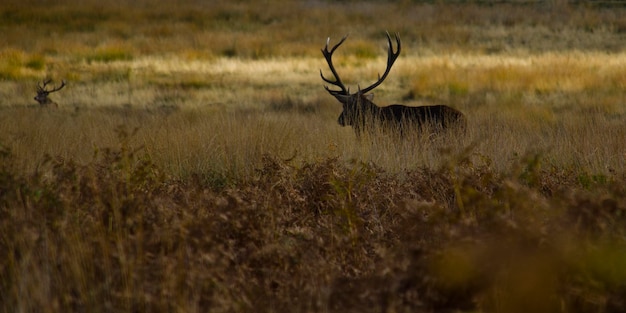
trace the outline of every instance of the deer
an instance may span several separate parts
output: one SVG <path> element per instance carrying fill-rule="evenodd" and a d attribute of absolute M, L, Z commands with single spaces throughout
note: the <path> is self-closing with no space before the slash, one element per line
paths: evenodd
<path fill-rule="evenodd" d="M 61 90 L 66 84 L 64 79 L 59 87 L 53 86 L 53 90 L 46 90 L 46 86 L 53 81 L 49 78 L 44 80 L 40 83 L 38 83 L 37 88 L 37 95 L 33 98 L 39 103 L 40 107 L 51 107 L 58 108 L 58 104 L 52 100 L 48 98 L 48 94 Z"/>
<path fill-rule="evenodd" d="M 334 53 L 341 44 L 347 39 L 348 35 L 344 36 L 340 41 L 329 50 L 330 37 L 327 38 L 325 47 L 321 50 L 333 76 L 334 80 L 325 77 L 320 68 L 320 75 L 324 82 L 336 87 L 332 89 L 327 85 L 323 86 L 327 92 L 338 100 L 343 105 L 343 110 L 337 120 L 338 124 L 344 127 L 351 126 L 354 130 L 358 139 L 364 130 L 371 131 L 378 129 L 399 131 L 401 138 L 409 128 L 419 130 L 431 129 L 433 135 L 447 129 L 456 128 L 464 130 L 466 126 L 466 120 L 463 113 L 447 105 L 407 106 L 399 104 L 394 104 L 387 106 L 379 106 L 373 102 L 374 95 L 370 92 L 383 83 L 401 52 L 401 42 L 398 32 L 395 36 L 397 49 L 394 51 L 391 37 L 387 31 L 388 51 L 388 56 L 386 69 L 382 76 L 378 73 L 378 81 L 363 89 L 359 86 L 356 93 L 351 93 L 341 80 L 333 64 L 332 59 Z"/>

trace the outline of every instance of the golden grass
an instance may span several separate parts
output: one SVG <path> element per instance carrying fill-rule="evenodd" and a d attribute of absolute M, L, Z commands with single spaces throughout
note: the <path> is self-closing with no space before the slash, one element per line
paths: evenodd
<path fill-rule="evenodd" d="M 32 150 L 23 156 L 27 164 L 36 164 L 44 154 L 89 156 L 94 146 L 107 146 L 114 143 L 112 131 L 121 124 L 129 129 L 140 128 L 138 142 L 146 142 L 148 151 L 158 151 L 157 159 L 168 165 L 178 159 L 176 173 L 212 168 L 183 159 L 189 154 L 176 152 L 171 156 L 158 146 L 169 147 L 172 141 L 193 146 L 195 142 L 214 146 L 222 157 L 236 163 L 227 166 L 230 175 L 241 176 L 248 174 L 264 153 L 293 154 L 296 150 L 304 161 L 327 155 L 327 146 L 339 146 L 344 159 L 372 161 L 396 172 L 408 167 L 436 166 L 437 146 L 417 138 L 407 152 L 398 154 L 392 147 L 396 142 L 355 143 L 352 133 L 334 123 L 341 107 L 321 87 L 318 70 L 325 67 L 321 58 L 283 58 L 256 60 L 221 58 L 202 60 L 171 57 L 144 57 L 127 61 L 80 63 L 81 77 L 102 77 L 90 84 L 70 80 L 67 90 L 51 95 L 55 101 L 66 104 L 56 113 L 19 108 L 30 102 L 27 83 L 4 83 L 25 92 L 23 100 L 15 97 L 14 109 L 5 109 L 4 117 L 19 123 L 3 123 L 4 142 L 16 152 Z M 467 114 L 470 126 L 467 137 L 448 145 L 458 151 L 469 145 L 476 147 L 476 153 L 491 158 L 498 169 L 505 170 L 516 156 L 541 152 L 555 166 L 581 166 L 593 172 L 624 171 L 624 117 L 626 113 L 620 93 L 623 88 L 626 59 L 622 54 L 566 52 L 521 56 L 477 55 L 405 56 L 398 61 L 392 78 L 377 90 L 375 101 L 382 105 L 401 102 L 408 105 L 444 103 L 454 106 Z M 384 58 L 369 59 L 363 67 L 353 64 L 354 60 L 338 57 L 345 83 L 353 87 L 371 82 L 384 65 Z M 21 141 L 22 136 L 39 138 L 42 144 L 31 145 L 31 141 Z M 255 134 L 273 140 L 256 142 Z M 90 144 L 76 150 L 85 139 Z M 24 129 L 23 125 L 34 125 L 35 129 Z M 195 152 L 188 157 L 198 162 Z M 108 134 L 104 139 L 97 133 Z"/>

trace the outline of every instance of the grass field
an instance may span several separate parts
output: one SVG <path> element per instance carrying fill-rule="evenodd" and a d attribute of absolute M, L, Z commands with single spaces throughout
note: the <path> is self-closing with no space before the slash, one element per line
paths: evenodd
<path fill-rule="evenodd" d="M 493 5 L 369 1 L 167 1 L 22 1 L 7 0 L 0 4 L 0 189 L 0 311 L 7 312 L 125 311 L 154 312 L 618 312 L 626 310 L 626 109 L 626 8 L 571 4 L 561 1 Z M 320 51 L 329 35 L 333 43 L 349 32 L 350 36 L 334 57 L 339 72 L 352 89 L 373 83 L 387 59 L 385 31 L 401 33 L 403 51 L 386 81 L 374 91 L 376 104 L 447 104 L 465 113 L 469 124 L 465 136 L 412 134 L 401 140 L 384 133 L 357 140 L 353 131 L 336 124 L 342 106 L 324 90 L 319 71 L 330 74 Z M 42 108 L 33 100 L 37 83 L 47 77 L 68 85 L 50 96 L 60 108 Z"/>

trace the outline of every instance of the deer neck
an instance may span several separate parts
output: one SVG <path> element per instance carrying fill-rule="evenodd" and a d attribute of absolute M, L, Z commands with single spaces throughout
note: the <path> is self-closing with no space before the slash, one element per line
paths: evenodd
<path fill-rule="evenodd" d="M 375 115 L 380 113 L 381 109 L 381 108 L 374 103 L 371 99 L 371 97 L 362 96 L 359 100 L 357 106 L 361 111 L 362 114 L 371 115 L 369 114 Z"/>

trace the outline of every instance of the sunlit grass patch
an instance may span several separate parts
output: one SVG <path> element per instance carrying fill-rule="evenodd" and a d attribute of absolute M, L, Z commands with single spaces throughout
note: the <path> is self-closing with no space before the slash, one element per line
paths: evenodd
<path fill-rule="evenodd" d="M 12 49 L 5 49 L 0 52 L 0 78 L 20 80 L 28 77 L 32 77 L 45 69 L 46 63 L 46 58 L 40 54 L 30 54 L 20 50 Z"/>
<path fill-rule="evenodd" d="M 46 65 L 46 59 L 43 55 L 39 54 L 35 54 L 37 55 L 31 55 L 25 63 L 24 65 L 28 68 L 33 70 L 40 71 L 44 69 Z"/>
<path fill-rule="evenodd" d="M 93 52 L 87 53 L 84 57 L 87 62 L 104 62 L 104 63 L 116 61 L 126 61 L 134 59 L 134 49 L 126 45 L 122 44 L 108 44 L 103 46 L 96 48 Z"/>
<path fill-rule="evenodd" d="M 583 93 L 588 91 L 613 93 L 622 83 L 623 71 L 619 70 L 626 65 L 626 58 L 623 54 L 611 55 L 600 53 L 572 53 L 554 54 L 550 53 L 544 55 L 510 56 L 484 56 L 464 55 L 418 58 L 409 66 L 402 69 L 402 75 L 407 75 L 410 82 L 409 94 L 413 97 L 441 97 L 441 95 L 464 95 L 483 92 L 494 92 L 502 94 L 547 94 L 560 92 Z"/>
<path fill-rule="evenodd" d="M 0 73 L 4 78 L 15 79 L 20 77 L 23 64 L 24 54 L 23 52 L 15 50 L 3 50 L 0 56 Z"/>

